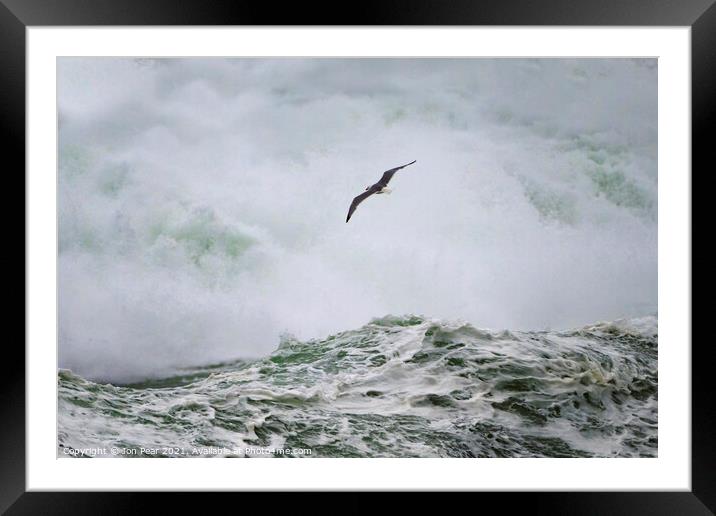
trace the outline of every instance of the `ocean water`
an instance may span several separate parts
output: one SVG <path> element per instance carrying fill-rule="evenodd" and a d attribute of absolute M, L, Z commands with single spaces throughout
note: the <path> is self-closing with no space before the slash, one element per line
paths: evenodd
<path fill-rule="evenodd" d="M 184 370 L 171 377 L 123 386 L 90 382 L 63 369 L 59 375 L 59 454 L 97 455 L 93 450 L 119 449 L 132 456 L 264 456 L 288 456 L 274 450 L 310 450 L 310 457 L 649 457 L 657 456 L 657 329 L 655 316 L 604 323 L 564 332 L 489 332 L 458 321 L 449 322 L 414 316 L 386 316 L 355 330 L 304 342 L 285 336 L 278 349 L 265 358 Z"/>
<path fill-rule="evenodd" d="M 309 448 L 313 456 L 654 456 L 657 452 L 657 71 L 654 59 L 157 59 L 63 58 L 58 60 L 59 169 L 58 173 L 59 453 L 113 447 L 130 450 L 155 447 L 156 455 L 177 455 L 204 445 L 215 455 L 244 456 L 246 448 Z M 389 168 L 414 160 L 418 163 L 395 174 L 391 195 L 366 199 L 347 225 L 344 220 L 351 200 Z"/>

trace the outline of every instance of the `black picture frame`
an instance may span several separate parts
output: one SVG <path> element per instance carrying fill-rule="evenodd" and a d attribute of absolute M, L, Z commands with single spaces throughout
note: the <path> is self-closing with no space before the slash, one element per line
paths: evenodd
<path fill-rule="evenodd" d="M 716 0 L 456 0 L 444 3 L 437 0 L 368 0 L 359 4 L 287 2 L 280 6 L 267 2 L 236 0 L 64 0 L 0 0 L 0 139 L 3 143 L 4 163 L 14 163 L 4 168 L 6 177 L 24 178 L 25 156 L 25 29 L 32 26 L 187 25 L 526 25 L 691 26 L 692 116 L 692 180 L 696 169 L 705 174 L 716 160 L 716 147 L 708 137 L 707 130 L 716 120 Z M 526 505 L 550 513 L 597 514 L 710 514 L 716 512 L 716 446 L 714 441 L 716 416 L 709 341 L 692 339 L 692 348 L 692 488 L 691 492 L 479 493 L 480 498 L 491 497 L 504 510 Z M 94 514 L 137 513 L 144 507 L 146 494 L 25 492 L 25 352 L 18 339 L 6 339 L 0 415 L 3 448 L 0 457 L 0 511 L 9 514 L 57 514 L 90 512 Z M 370 495 L 352 494 L 353 502 L 344 505 L 348 511 L 358 513 L 374 510 Z M 185 504 L 185 494 L 162 495 L 163 513 L 172 510 L 168 505 Z M 295 501 L 281 495 L 274 502 L 288 510 L 294 508 Z M 16 210 L 4 218 L 20 231 Z M 448 505 L 464 503 L 462 495 Z M 412 495 L 413 500 L 422 504 L 422 495 Z M 211 499 L 225 504 L 225 495 Z M 24 191 L 24 181 L 16 186 Z M 23 245 L 23 271 L 26 257 Z"/>

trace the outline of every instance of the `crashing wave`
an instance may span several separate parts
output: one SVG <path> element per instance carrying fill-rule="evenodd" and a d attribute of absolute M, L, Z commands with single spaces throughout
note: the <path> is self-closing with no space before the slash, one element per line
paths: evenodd
<path fill-rule="evenodd" d="M 360 328 L 305 343 L 287 335 L 278 349 L 264 359 L 221 364 L 182 372 L 170 378 L 123 386 L 96 384 L 62 369 L 59 373 L 59 445 L 62 450 L 106 447 L 188 449 L 206 445 L 225 451 L 253 446 L 310 449 L 313 457 L 647 457 L 657 455 L 657 317 L 601 323 L 574 330 L 529 332 L 482 330 L 464 322 L 411 316 L 377 318 Z M 226 452 L 215 456 L 243 456 Z"/>

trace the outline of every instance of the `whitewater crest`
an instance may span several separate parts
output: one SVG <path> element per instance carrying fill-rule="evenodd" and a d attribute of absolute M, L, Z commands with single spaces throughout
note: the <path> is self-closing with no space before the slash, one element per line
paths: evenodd
<path fill-rule="evenodd" d="M 657 59 L 330 59 L 320 58 L 152 59 L 63 57 L 57 60 L 58 149 L 58 365 L 89 379 L 125 382 L 167 375 L 178 368 L 268 355 L 284 330 L 304 341 L 359 327 L 376 314 L 422 313 L 443 319 L 463 319 L 492 327 L 529 330 L 583 326 L 596 320 L 638 316 L 658 311 L 658 120 Z M 372 196 L 348 225 L 344 222 L 351 199 L 384 171 L 412 160 L 418 161 L 391 179 L 392 197 Z"/>
<path fill-rule="evenodd" d="M 596 324 L 573 330 L 527 332 L 482 330 L 462 321 L 447 321 L 412 315 L 380 317 L 357 329 L 303 342 L 286 334 L 277 350 L 261 360 L 231 362 L 185 370 L 168 377 L 123 386 L 90 382 L 65 369 L 59 371 L 59 417 L 58 456 L 98 456 L 92 450 L 114 449 L 131 450 L 130 456 L 194 456 L 183 451 L 209 447 L 212 456 L 247 456 L 246 449 L 310 449 L 310 457 L 652 457 L 657 455 L 657 321 L 655 316 Z M 268 452 L 262 456 L 293 456 Z"/>

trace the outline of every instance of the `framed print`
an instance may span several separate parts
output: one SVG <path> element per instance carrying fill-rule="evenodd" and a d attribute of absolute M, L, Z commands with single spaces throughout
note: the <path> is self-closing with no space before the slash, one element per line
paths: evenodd
<path fill-rule="evenodd" d="M 134 10 L 132 1 L 101 4 L 3 1 L 4 134 L 26 175 L 26 340 L 12 364 L 26 363 L 24 375 L 8 376 L 2 508 L 14 514 L 54 511 L 67 496 L 130 511 L 135 494 L 82 494 L 86 491 L 530 491 L 520 499 L 559 512 L 599 507 L 601 512 L 708 514 L 716 505 L 709 479 L 713 464 L 708 348 L 691 337 L 691 173 L 711 156 L 704 130 L 713 118 L 715 8 L 709 2 L 606 4 L 545 2 L 538 11 L 522 3 L 438 6 L 420 1 L 404 12 L 397 4 L 368 6 L 356 19 L 292 8 L 279 14 L 251 3 L 176 6 L 159 2 Z"/>

